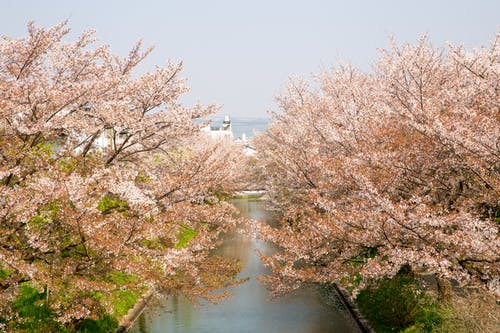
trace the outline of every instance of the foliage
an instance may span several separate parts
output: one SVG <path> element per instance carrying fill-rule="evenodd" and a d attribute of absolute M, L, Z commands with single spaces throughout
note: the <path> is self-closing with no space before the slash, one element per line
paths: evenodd
<path fill-rule="evenodd" d="M 231 193 L 236 185 L 243 153 L 230 142 L 212 140 L 200 131 L 203 118 L 215 112 L 218 106 L 184 106 L 178 100 L 189 89 L 180 75 L 182 64 L 167 63 L 151 72 L 138 73 L 134 70 L 153 49 L 143 50 L 139 41 L 125 58 L 114 55 L 106 45 L 96 46 L 93 31 L 85 31 L 73 41 L 66 41 L 69 31 L 66 21 L 47 29 L 37 27 L 30 21 L 26 38 L 1 37 L 0 46 L 0 227 L 1 299 L 9 302 L 0 301 L 0 318 L 12 318 L 17 310 L 11 302 L 27 291 L 20 289 L 20 282 L 27 281 L 46 290 L 44 313 L 64 328 L 109 326 L 111 322 L 106 316 L 124 314 L 145 287 L 171 290 L 180 286 L 198 296 L 209 292 L 206 284 L 197 290 L 199 269 L 221 233 L 235 226 L 234 207 L 217 199 L 216 193 Z M 217 264 L 210 267 L 217 272 Z M 101 318 L 102 322 L 89 322 Z"/>
<path fill-rule="evenodd" d="M 423 294 L 421 289 L 416 280 L 408 279 L 401 281 L 402 274 L 398 274 L 395 278 L 398 282 L 389 282 L 386 278 L 379 284 L 367 288 L 361 292 L 368 304 L 358 298 L 357 301 L 365 316 L 370 316 L 372 325 L 377 328 L 377 332 L 390 332 L 417 333 L 431 332 L 436 333 L 469 333 L 473 332 L 482 333 L 497 332 L 500 322 L 499 318 L 500 312 L 495 297 L 479 290 L 460 290 L 459 293 L 454 293 L 450 299 L 438 302 L 433 294 L 428 292 Z M 405 300 L 411 302 L 413 297 L 408 297 L 407 290 L 417 291 L 417 296 L 414 304 L 406 305 L 405 309 L 410 308 L 414 309 L 415 316 L 404 323 L 391 313 L 389 317 L 391 321 L 387 321 L 380 315 L 380 311 L 387 314 L 392 306 L 390 300 L 383 297 L 383 291 L 379 290 L 384 288 L 392 294 L 391 290 L 400 290 Z M 376 303 L 370 298 L 370 294 L 380 298 L 380 302 Z M 402 319 L 409 319 L 403 313 Z M 405 326 L 412 322 L 411 326 Z"/>
<path fill-rule="evenodd" d="M 64 332 L 64 329 L 62 325 L 54 320 L 55 315 L 51 309 L 47 306 L 46 299 L 47 295 L 45 291 L 41 293 L 27 283 L 21 285 L 19 297 L 14 301 L 12 305 L 15 312 L 19 319 L 14 325 L 16 331 L 25 332 Z"/>
<path fill-rule="evenodd" d="M 127 314 L 128 310 L 132 308 L 135 304 L 140 296 L 140 295 L 131 291 L 125 290 L 116 290 L 111 293 L 110 299 L 113 305 L 113 314 L 115 318 L 119 318 Z"/>
<path fill-rule="evenodd" d="M 274 114 L 269 130 L 258 138 L 256 142 L 259 174 L 264 176 L 269 195 L 278 209 L 284 213 L 279 229 L 256 223 L 256 233 L 263 239 L 275 243 L 282 250 L 271 256 L 261 256 L 275 273 L 263 279 L 278 293 L 296 288 L 305 282 L 333 283 L 339 282 L 356 293 L 374 281 L 393 276 L 403 267 L 435 274 L 442 279 L 455 280 L 461 285 L 476 285 L 495 294 L 500 293 L 500 241 L 499 224 L 495 222 L 500 199 L 500 119 L 498 111 L 500 42 L 498 37 L 486 47 L 469 51 L 459 46 L 449 45 L 445 50 L 433 48 L 425 37 L 413 45 L 398 46 L 393 40 L 389 49 L 383 50 L 371 73 L 364 73 L 351 66 L 340 65 L 316 75 L 314 86 L 299 78 L 290 80 L 284 93 L 277 98 L 281 113 Z M 377 249 L 372 253 L 367 253 L 367 249 Z"/>
<path fill-rule="evenodd" d="M 83 333 L 109 333 L 114 332 L 118 324 L 117 320 L 113 317 L 107 314 L 105 317 L 97 320 L 85 319 L 79 323 L 75 329 L 76 332 Z"/>
<path fill-rule="evenodd" d="M 171 242 L 167 242 L 164 240 L 162 240 L 157 237 L 156 237 L 152 239 L 145 239 L 141 240 L 141 245 L 149 249 L 153 249 L 151 250 L 158 249 L 164 249 L 170 245 L 171 245 Z"/>
<path fill-rule="evenodd" d="M 19 296 L 13 301 L 13 308 L 15 312 L 15 318 L 9 322 L 5 322 L 8 328 L 16 332 L 31 332 L 36 333 L 54 332 L 67 333 L 65 332 L 102 333 L 113 332 L 118 324 L 116 319 L 108 315 L 104 315 L 101 319 L 85 319 L 76 323 L 73 327 L 67 327 L 56 321 L 57 315 L 47 305 L 47 291 L 41 292 L 26 283 L 21 286 Z"/>
<path fill-rule="evenodd" d="M 111 211 L 115 210 L 118 212 L 122 213 L 128 210 L 129 208 L 127 202 L 118 198 L 107 195 L 106 195 L 99 201 L 96 208 L 104 214 L 109 214 Z"/>
<path fill-rule="evenodd" d="M 370 286 L 361 291 L 357 297 L 356 301 L 360 310 L 377 332 L 398 332 L 406 329 L 410 327 L 418 328 L 423 332 L 431 332 L 442 320 L 438 305 L 434 303 L 425 295 L 415 279 L 411 275 L 404 272 L 401 272 L 392 278 L 385 278 L 381 280 L 374 286 Z"/>
<path fill-rule="evenodd" d="M 2 267 L 0 263 L 0 280 L 6 279 L 14 273 L 14 271 L 13 269 L 5 268 Z"/>
<path fill-rule="evenodd" d="M 106 274 L 105 281 L 114 283 L 115 284 L 119 286 L 122 286 L 128 284 L 133 283 L 141 279 L 140 278 L 140 277 L 136 275 L 127 273 L 122 271 L 111 271 Z"/>
<path fill-rule="evenodd" d="M 197 231 L 195 230 L 190 229 L 189 227 L 184 225 L 185 226 L 181 226 L 179 235 L 177 243 L 175 244 L 175 248 L 180 249 L 178 248 L 183 248 L 187 246 L 191 240 L 191 239 L 197 235 Z"/>

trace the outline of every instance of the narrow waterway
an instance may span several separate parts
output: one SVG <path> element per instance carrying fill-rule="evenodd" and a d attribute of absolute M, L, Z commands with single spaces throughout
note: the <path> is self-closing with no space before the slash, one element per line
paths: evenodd
<path fill-rule="evenodd" d="M 269 292 L 256 280 L 257 276 L 269 273 L 260 260 L 255 249 L 268 253 L 275 251 L 270 244 L 255 240 L 235 232 L 225 235 L 223 245 L 214 252 L 225 257 L 238 258 L 242 262 L 243 269 L 238 278 L 250 277 L 249 281 L 229 289 L 233 296 L 216 305 L 204 303 L 195 306 L 182 296 L 172 296 L 165 298 L 157 308 L 146 310 L 138 319 L 130 331 L 134 333 L 186 333 L 190 332 L 205 333 L 246 332 L 257 333 L 261 332 L 278 333 L 298 333 L 359 332 L 356 325 L 336 296 L 328 293 L 317 287 L 307 287 L 280 298 L 270 299 Z M 233 202 L 240 210 L 243 216 L 273 224 L 273 215 L 265 209 L 265 201 L 238 199 Z"/>

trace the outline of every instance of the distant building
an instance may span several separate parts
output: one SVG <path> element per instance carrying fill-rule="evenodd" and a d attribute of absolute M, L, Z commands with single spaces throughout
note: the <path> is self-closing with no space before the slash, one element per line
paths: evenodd
<path fill-rule="evenodd" d="M 224 138 L 228 139 L 233 140 L 241 146 L 247 156 L 251 156 L 255 154 L 255 149 L 256 148 L 252 147 L 245 134 L 243 132 L 242 136 L 234 140 L 234 135 L 232 131 L 232 126 L 230 118 L 228 115 L 226 115 L 220 127 L 212 126 L 210 124 L 201 129 L 202 132 L 210 133 L 211 138 L 217 139 Z"/>
<path fill-rule="evenodd" d="M 218 127 L 212 126 L 210 124 L 205 127 L 201 129 L 204 133 L 205 132 L 209 133 L 212 138 L 228 138 L 232 140 L 234 137 L 232 130 L 232 126 L 231 123 L 230 118 L 227 114 L 222 122 L 222 126 Z"/>

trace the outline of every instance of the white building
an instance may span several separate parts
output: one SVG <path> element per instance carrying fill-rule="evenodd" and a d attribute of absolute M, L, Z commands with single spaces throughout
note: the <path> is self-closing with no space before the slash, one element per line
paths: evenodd
<path fill-rule="evenodd" d="M 218 127 L 211 126 L 211 124 L 210 124 L 205 127 L 201 129 L 204 133 L 205 132 L 209 133 L 212 138 L 228 138 L 232 140 L 234 137 L 232 130 L 232 126 L 231 123 L 230 118 L 227 114 L 222 122 L 222 126 Z"/>
<path fill-rule="evenodd" d="M 225 138 L 233 140 L 241 146 L 247 156 L 251 156 L 255 154 L 255 148 L 251 146 L 245 134 L 242 134 L 242 137 L 234 140 L 234 135 L 232 131 L 232 126 L 229 115 L 226 115 L 222 123 L 222 126 L 218 127 L 212 126 L 210 124 L 201 129 L 202 132 L 210 133 L 211 138 L 216 139 L 220 139 Z"/>

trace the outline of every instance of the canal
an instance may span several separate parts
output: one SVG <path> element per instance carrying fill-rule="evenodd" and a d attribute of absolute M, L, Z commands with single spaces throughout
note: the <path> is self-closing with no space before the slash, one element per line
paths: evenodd
<path fill-rule="evenodd" d="M 223 244 L 214 252 L 219 255 L 240 259 L 243 268 L 238 278 L 248 277 L 249 281 L 230 288 L 232 296 L 215 305 L 206 303 L 195 306 L 182 296 L 170 296 L 165 298 L 154 308 L 149 308 L 139 317 L 130 331 L 134 333 L 181 333 L 242 332 L 297 333 L 360 332 L 346 309 L 335 294 L 328 293 L 319 287 L 311 286 L 300 289 L 283 297 L 271 299 L 267 290 L 256 278 L 270 272 L 263 266 L 255 249 L 268 254 L 275 250 L 271 245 L 236 232 L 225 235 Z M 273 214 L 267 210 L 265 201 L 246 199 L 236 199 L 232 202 L 241 212 L 243 216 L 269 223 L 275 223 Z"/>

